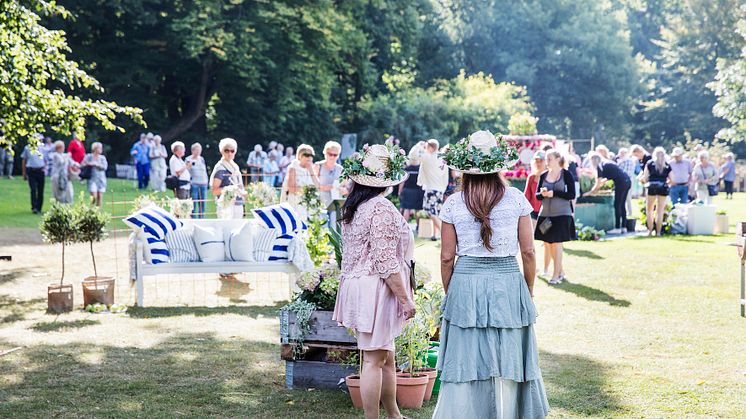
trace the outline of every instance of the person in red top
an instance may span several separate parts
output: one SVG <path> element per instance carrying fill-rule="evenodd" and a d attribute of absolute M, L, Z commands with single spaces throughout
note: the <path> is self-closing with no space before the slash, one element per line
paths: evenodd
<path fill-rule="evenodd" d="M 536 196 L 539 181 L 541 174 L 547 170 L 546 161 L 546 155 L 544 150 L 537 150 L 533 156 L 532 171 L 528 177 L 524 191 L 524 195 L 528 200 L 532 207 L 531 217 L 534 229 L 536 228 L 537 219 L 542 203 Z M 546 276 L 551 260 L 551 253 L 545 250 L 544 255 L 544 270 L 542 275 Z"/>
<path fill-rule="evenodd" d="M 72 160 L 79 164 L 82 162 L 86 154 L 84 145 L 79 138 L 78 140 L 78 135 L 74 133 L 73 137 L 68 146 L 68 152 L 71 156 Z"/>

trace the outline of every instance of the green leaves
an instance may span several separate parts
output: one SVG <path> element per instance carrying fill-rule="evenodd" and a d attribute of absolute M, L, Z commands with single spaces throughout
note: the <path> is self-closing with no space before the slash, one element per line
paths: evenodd
<path fill-rule="evenodd" d="M 67 16 L 66 10 L 53 2 L 31 1 L 32 8 L 25 6 L 18 0 L 9 0 L 3 3 L 0 21 L 0 113 L 5 121 L 5 141 L 12 144 L 35 132 L 45 132 L 47 127 L 66 135 L 84 128 L 88 118 L 96 120 L 107 130 L 123 130 L 115 121 L 118 114 L 122 114 L 143 125 L 142 112 L 138 108 L 120 106 L 113 102 L 85 99 L 72 93 L 77 90 L 86 89 L 99 92 L 103 90 L 97 80 L 79 68 L 77 63 L 66 58 L 71 49 L 66 44 L 64 32 L 50 30 L 41 25 L 39 13 Z"/>

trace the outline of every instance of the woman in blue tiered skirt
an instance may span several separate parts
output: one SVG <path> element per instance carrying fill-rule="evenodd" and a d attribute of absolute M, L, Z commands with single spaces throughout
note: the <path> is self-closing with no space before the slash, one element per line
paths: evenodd
<path fill-rule="evenodd" d="M 463 173 L 462 190 L 448 199 L 439 215 L 443 222 L 441 260 L 441 268 L 446 297 L 444 302 L 438 369 L 441 373 L 441 389 L 433 418 L 544 418 L 549 408 L 538 361 L 538 352 L 533 325 L 536 319 L 536 311 L 532 300 L 535 269 L 531 205 L 519 190 L 507 186 L 499 171 L 511 165 L 509 158 L 514 152 L 486 131 L 478 131 L 455 146 L 443 158 L 450 167 Z M 523 263 L 523 274 L 519 269 L 516 257 L 520 249 Z M 462 148 L 474 155 L 465 159 Z"/>

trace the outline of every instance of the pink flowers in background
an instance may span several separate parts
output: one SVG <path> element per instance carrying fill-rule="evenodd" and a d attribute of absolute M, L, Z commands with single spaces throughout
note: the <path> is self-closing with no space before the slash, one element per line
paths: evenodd
<path fill-rule="evenodd" d="M 515 169 L 511 170 L 504 171 L 503 174 L 506 178 L 519 179 L 523 179 L 527 178 L 529 174 L 529 170 L 523 166 L 517 166 Z"/>

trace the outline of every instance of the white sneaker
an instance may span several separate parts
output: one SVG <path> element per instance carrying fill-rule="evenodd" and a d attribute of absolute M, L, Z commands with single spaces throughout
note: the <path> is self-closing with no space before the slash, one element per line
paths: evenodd
<path fill-rule="evenodd" d="M 608 234 L 619 234 L 623 231 L 620 229 L 615 228 L 607 231 Z"/>

